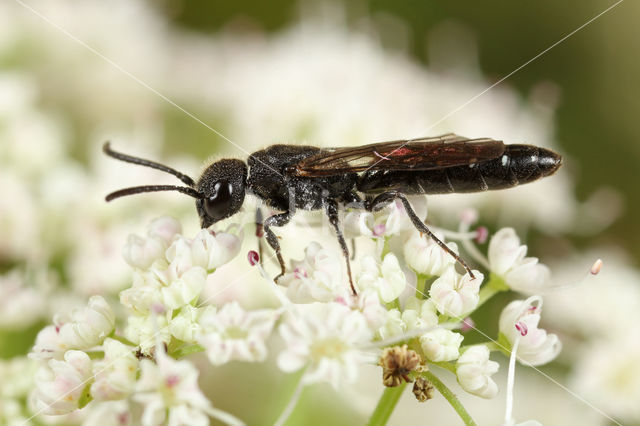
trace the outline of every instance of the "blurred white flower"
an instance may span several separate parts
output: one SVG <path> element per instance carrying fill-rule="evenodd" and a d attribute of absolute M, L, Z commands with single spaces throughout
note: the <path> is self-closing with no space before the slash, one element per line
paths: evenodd
<path fill-rule="evenodd" d="M 11 426 L 19 426 L 28 425 L 29 421 L 23 413 L 23 409 L 22 405 L 18 400 L 9 398 L 0 398 L 0 424 Z"/>
<path fill-rule="evenodd" d="M 155 260 L 164 256 L 164 253 L 167 248 L 163 240 L 158 237 L 150 237 L 144 238 L 133 234 L 128 237 L 127 242 L 123 249 L 123 257 L 128 264 L 134 268 L 145 269 L 149 267 Z"/>
<path fill-rule="evenodd" d="M 483 398 L 492 398 L 496 396 L 498 392 L 498 387 L 491 377 L 494 374 L 499 370 L 499 363 L 490 360 L 490 352 L 486 345 L 475 345 L 466 349 L 458 359 L 456 363 L 456 374 L 461 387 L 468 392 Z"/>
<path fill-rule="evenodd" d="M 365 318 L 359 311 L 353 311 L 339 303 L 298 305 L 294 315 L 290 315 L 284 323 L 280 325 L 279 331 L 287 347 L 278 355 L 278 365 L 284 372 L 291 372 L 306 368 L 302 381 L 307 384 L 323 381 L 329 382 L 336 388 L 343 382 L 352 382 L 356 380 L 359 364 L 367 362 L 375 362 L 375 355 L 364 352 L 359 346 L 369 344 L 374 334 L 369 328 Z"/>
<path fill-rule="evenodd" d="M 555 328 L 590 339 L 596 338 L 609 339 L 618 335 L 627 338 L 629 324 L 640 323 L 640 271 L 630 265 L 629 261 L 619 250 L 610 248 L 597 248 L 586 253 L 577 254 L 575 259 L 569 262 L 565 260 L 553 265 L 554 275 L 558 283 L 573 283 L 578 279 L 580 283 L 545 295 L 545 319 L 553 324 Z M 587 279 L 582 279 L 592 258 L 603 257 L 606 263 L 597 276 L 587 275 Z"/>
<path fill-rule="evenodd" d="M 168 216 L 162 216 L 152 220 L 149 226 L 148 232 L 148 236 L 161 239 L 168 248 L 175 236 L 182 233 L 182 225 L 175 218 Z"/>
<path fill-rule="evenodd" d="M 133 424 L 133 416 L 132 409 L 127 400 L 123 400 L 119 401 L 108 401 L 95 404 L 91 404 L 87 407 L 88 413 L 82 424 L 84 426 L 93 426 L 98 424 L 102 426 L 129 426 Z"/>
<path fill-rule="evenodd" d="M 156 363 L 144 358 L 140 363 L 141 375 L 136 385 L 136 392 L 132 399 L 144 405 L 141 423 L 145 426 L 155 426 L 166 422 L 170 425 L 188 424 L 193 425 L 209 425 L 208 415 L 212 415 L 230 424 L 243 424 L 230 415 L 214 409 L 198 386 L 198 371 L 195 366 L 186 360 L 175 361 L 161 351 L 156 351 Z"/>
<path fill-rule="evenodd" d="M 151 308 L 156 303 L 162 304 L 162 293 L 161 295 L 162 284 L 155 273 L 153 271 L 142 271 L 134 270 L 133 275 L 133 282 L 131 287 L 124 290 L 119 294 L 120 302 L 125 306 L 131 309 L 138 314 L 145 315 L 149 313 Z"/>
<path fill-rule="evenodd" d="M 173 242 L 166 252 L 166 257 L 170 264 L 169 268 L 173 270 L 176 275 L 180 275 L 188 269 L 195 267 L 200 267 L 209 273 L 213 272 L 217 268 L 227 263 L 237 255 L 240 249 L 242 238 L 242 234 L 240 236 L 225 232 L 214 233 L 207 229 L 201 229 L 192 240 L 184 237 L 178 236 Z"/>
<path fill-rule="evenodd" d="M 634 424 L 640 422 L 640 367 L 640 333 L 635 329 L 631 329 L 627 334 L 615 336 L 613 339 L 599 338 L 579 350 L 577 362 L 570 376 L 571 387 L 587 400 L 597 406 L 608 414 L 626 424 Z"/>
<path fill-rule="evenodd" d="M 135 349 L 116 340 L 108 338 L 103 342 L 104 358 L 94 362 L 93 367 L 94 381 L 90 388 L 91 394 L 95 400 L 99 401 L 125 399 L 133 392 L 135 386 L 138 369 L 138 360 L 134 354 Z"/>
<path fill-rule="evenodd" d="M 377 331 L 379 336 L 383 340 L 394 336 L 398 336 L 411 330 L 424 329 L 438 325 L 438 316 L 436 308 L 434 304 L 430 299 L 424 300 L 411 296 L 405 302 L 405 307 L 402 312 L 395 308 L 387 311 L 385 322 Z"/>
<path fill-rule="evenodd" d="M 419 233 L 412 233 L 410 237 L 403 246 L 405 260 L 410 267 L 417 272 L 424 275 L 434 276 L 438 276 L 455 264 L 455 260 L 450 254 L 445 251 L 432 239 Z M 455 242 L 450 242 L 446 245 L 457 254 L 458 248 Z M 437 237 L 444 241 L 438 233 L 435 233 Z"/>
<path fill-rule="evenodd" d="M 92 363 L 88 355 L 83 351 L 70 350 L 64 354 L 64 361 L 54 359 L 48 360 L 48 366 L 41 366 L 36 375 L 36 388 L 32 396 L 33 405 L 37 411 L 47 415 L 58 415 L 68 413 L 78 409 L 80 400 L 91 377 Z"/>
<path fill-rule="evenodd" d="M 368 325 L 371 330 L 377 330 L 386 320 L 387 311 L 380 301 L 377 291 L 370 289 L 359 293 L 357 297 L 344 299 L 346 304 L 352 309 L 360 312 L 366 320 Z M 335 301 L 339 302 L 342 300 L 338 299 Z M 347 302 L 350 301 L 351 305 Z"/>
<path fill-rule="evenodd" d="M 530 303 L 531 298 L 526 300 L 517 300 L 510 303 L 504 308 L 500 316 L 499 323 L 499 329 L 501 334 L 513 345 L 517 337 L 520 338 L 519 348 L 517 354 L 517 359 L 525 363 L 533 365 L 540 365 L 551 361 L 557 356 L 561 349 L 561 343 L 557 335 L 553 334 L 548 334 L 545 329 L 537 328 L 541 318 L 541 304 L 535 306 Z"/>
<path fill-rule="evenodd" d="M 427 332 L 421 336 L 419 340 L 424 353 L 427 358 L 434 362 L 448 361 L 455 360 L 459 355 L 459 348 L 461 343 L 464 338 L 461 334 L 442 328 L 438 328 Z"/>
<path fill-rule="evenodd" d="M 15 270 L 4 275 L 0 275 L 0 328 L 7 329 L 17 329 L 24 328 L 31 325 L 36 321 L 46 315 L 46 310 L 45 289 L 35 287 L 27 284 L 28 277 L 22 272 Z"/>
<path fill-rule="evenodd" d="M 278 280 L 279 284 L 287 287 L 287 295 L 293 303 L 310 303 L 315 301 L 326 302 L 333 300 L 338 296 L 349 297 L 345 292 L 349 289 L 343 280 L 343 259 L 334 251 L 326 249 L 316 242 L 312 242 L 305 249 L 305 259 L 298 261 L 292 261 L 290 270 Z"/>
<path fill-rule="evenodd" d="M 538 294 L 544 291 L 550 284 L 550 272 L 547 266 L 539 263 L 537 258 L 533 257 L 526 257 L 527 249 L 527 245 L 520 245 L 520 241 L 513 228 L 503 228 L 493 235 L 489 244 L 488 257 L 491 271 L 501 277 L 508 286 L 513 290 L 528 294 Z"/>
<path fill-rule="evenodd" d="M 0 186 L 4 195 L 0 198 L 0 216 L 2 220 L 0 224 L 0 257 L 11 259 L 32 258 L 38 258 L 42 256 L 45 247 L 34 247 L 32 242 L 37 241 L 41 226 L 37 213 L 37 200 L 32 194 L 28 186 L 19 175 L 10 172 L 2 165 L 0 169 Z M 8 140 L 2 144 L 9 144 Z"/>
<path fill-rule="evenodd" d="M 462 317 L 473 311 L 479 302 L 479 289 L 484 277 L 483 274 L 476 270 L 472 271 L 476 277 L 472 279 L 468 273 L 461 275 L 457 273 L 454 267 L 449 267 L 443 274 L 432 283 L 429 292 L 431 299 L 440 313 L 456 318 Z"/>
<path fill-rule="evenodd" d="M 127 319 L 127 325 L 124 330 L 124 334 L 125 338 L 139 346 L 142 353 L 149 355 L 158 342 L 167 344 L 171 341 L 171 336 L 168 325 L 170 325 L 166 315 L 148 314 L 150 315 L 130 315 Z"/>
<path fill-rule="evenodd" d="M 172 318 L 169 324 L 169 330 L 171 335 L 184 342 L 195 342 L 201 330 L 201 326 L 199 322 L 201 317 L 206 317 L 212 314 L 215 314 L 216 308 L 212 306 L 205 306 L 201 308 L 197 308 L 190 305 L 186 305 L 180 309 L 179 313 Z"/>
<path fill-rule="evenodd" d="M 366 256 L 361 259 L 361 271 L 357 279 L 357 288 L 361 291 L 370 288 L 375 289 L 383 302 L 387 303 L 397 298 L 404 290 L 406 286 L 406 280 L 405 275 L 401 268 L 397 258 L 393 253 L 388 253 L 380 263 L 372 256 Z"/>
<path fill-rule="evenodd" d="M 407 324 L 408 330 L 422 328 L 432 327 L 438 324 L 438 316 L 435 304 L 432 299 L 420 299 L 414 296 L 405 299 L 405 303 L 402 317 L 404 322 Z"/>
<path fill-rule="evenodd" d="M 406 325 L 402 318 L 402 313 L 399 309 L 393 308 L 387 311 L 383 325 L 377 330 L 377 333 L 380 338 L 384 340 L 393 336 L 397 336 L 403 334 L 407 329 L 407 323 Z"/>
<path fill-rule="evenodd" d="M 165 285 L 161 289 L 162 301 L 165 306 L 170 309 L 176 309 L 195 301 L 200 295 L 206 283 L 207 273 L 202 267 L 196 267 L 190 268 L 180 275 L 174 275 L 173 270 L 163 271 Z"/>
<path fill-rule="evenodd" d="M 200 319 L 201 330 L 197 340 L 206 350 L 210 362 L 214 365 L 220 365 L 235 360 L 254 362 L 260 362 L 265 360 L 267 354 L 266 341 L 270 335 L 276 320 L 279 315 L 279 311 L 273 310 L 244 311 L 236 301 L 225 304 L 218 312 L 211 310 L 205 311 Z"/>

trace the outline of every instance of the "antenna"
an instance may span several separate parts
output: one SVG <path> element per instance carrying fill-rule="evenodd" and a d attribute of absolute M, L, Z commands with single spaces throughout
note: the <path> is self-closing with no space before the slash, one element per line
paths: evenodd
<path fill-rule="evenodd" d="M 118 160 L 157 169 L 175 176 L 190 187 L 195 186 L 195 181 L 190 177 L 172 168 L 156 162 L 132 156 L 115 151 L 111 149 L 109 140 L 103 146 L 103 152 L 107 155 Z M 141 192 L 151 192 L 149 191 L 138 191 Z M 169 189 L 159 189 L 160 191 Z M 129 195 L 128 193 L 123 195 Z"/>
<path fill-rule="evenodd" d="M 177 191 L 198 199 L 204 198 L 204 194 L 201 193 L 192 188 L 172 185 L 150 185 L 146 186 L 140 186 L 125 188 L 108 194 L 105 199 L 108 202 L 120 197 L 148 192 L 171 191 Z"/>

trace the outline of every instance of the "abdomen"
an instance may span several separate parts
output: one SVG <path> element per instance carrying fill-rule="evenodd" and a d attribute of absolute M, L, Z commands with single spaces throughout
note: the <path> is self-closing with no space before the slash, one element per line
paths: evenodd
<path fill-rule="evenodd" d="M 529 145 L 506 145 L 503 155 L 494 159 L 469 165 L 448 167 L 439 169 L 408 171 L 390 171 L 386 170 L 368 171 L 361 175 L 357 186 L 359 191 L 366 193 L 378 193 L 390 190 L 397 190 L 407 194 L 432 194 L 477 192 L 489 190 L 503 189 L 531 182 L 554 173 L 561 165 L 562 157 L 556 153 L 550 150 Z"/>

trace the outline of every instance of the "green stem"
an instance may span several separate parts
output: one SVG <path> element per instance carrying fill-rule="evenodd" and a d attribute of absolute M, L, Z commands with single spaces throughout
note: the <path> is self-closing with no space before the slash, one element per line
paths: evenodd
<path fill-rule="evenodd" d="M 488 282 L 480 289 L 479 296 L 479 300 L 476 310 L 491 298 L 500 292 L 509 290 L 509 287 L 504 282 L 501 277 L 491 274 Z"/>
<path fill-rule="evenodd" d="M 175 359 L 179 359 L 183 357 L 195 353 L 202 352 L 206 349 L 198 344 L 188 344 L 174 350 L 169 354 Z"/>
<path fill-rule="evenodd" d="M 385 388 L 371 417 L 368 422 L 368 426 L 384 426 L 390 417 L 407 384 L 404 382 L 396 387 L 385 387 Z"/>
<path fill-rule="evenodd" d="M 456 374 L 456 370 L 455 365 L 449 362 L 433 362 L 433 364 L 438 366 L 439 367 L 447 370 L 451 372 L 455 375 Z"/>
<path fill-rule="evenodd" d="M 447 386 L 438 378 L 430 372 L 428 371 L 421 374 L 443 395 L 458 414 L 461 418 L 466 426 L 476 426 L 476 424 L 459 400 Z"/>
<path fill-rule="evenodd" d="M 135 347 L 138 346 L 138 345 L 130 341 L 124 337 L 117 335 L 114 332 L 107 336 L 122 343 L 126 345 Z"/>

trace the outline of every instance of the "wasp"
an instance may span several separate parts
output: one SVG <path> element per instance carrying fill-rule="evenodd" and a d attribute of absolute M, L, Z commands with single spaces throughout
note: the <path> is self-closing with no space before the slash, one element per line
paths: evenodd
<path fill-rule="evenodd" d="M 466 262 L 436 237 L 418 217 L 406 196 L 424 194 L 465 193 L 504 189 L 531 182 L 554 173 L 562 165 L 562 157 L 554 151 L 536 146 L 519 144 L 505 144 L 501 141 L 488 138 L 471 139 L 453 134 L 434 137 L 389 141 L 354 147 L 323 148 L 311 146 L 276 144 L 250 154 L 246 162 L 238 159 L 221 159 L 208 165 L 197 181 L 175 169 L 156 162 L 113 151 L 107 141 L 103 148 L 104 152 L 115 159 L 156 169 L 174 175 L 187 186 L 165 185 L 148 185 L 125 188 L 111 193 L 105 197 L 107 201 L 134 194 L 161 191 L 177 191 L 195 198 L 196 208 L 203 229 L 240 211 L 247 194 L 253 195 L 278 212 L 266 218 L 262 225 L 267 242 L 275 252 L 282 272 L 276 279 L 285 273 L 286 269 L 279 242 L 272 228 L 285 226 L 298 210 L 323 210 L 335 232 L 345 259 L 351 291 L 356 294 L 351 273 L 348 248 L 339 222 L 339 208 L 344 207 L 376 212 L 395 200 L 401 201 L 410 220 L 418 231 L 430 237 L 468 271 L 473 279 L 473 274 Z"/>

